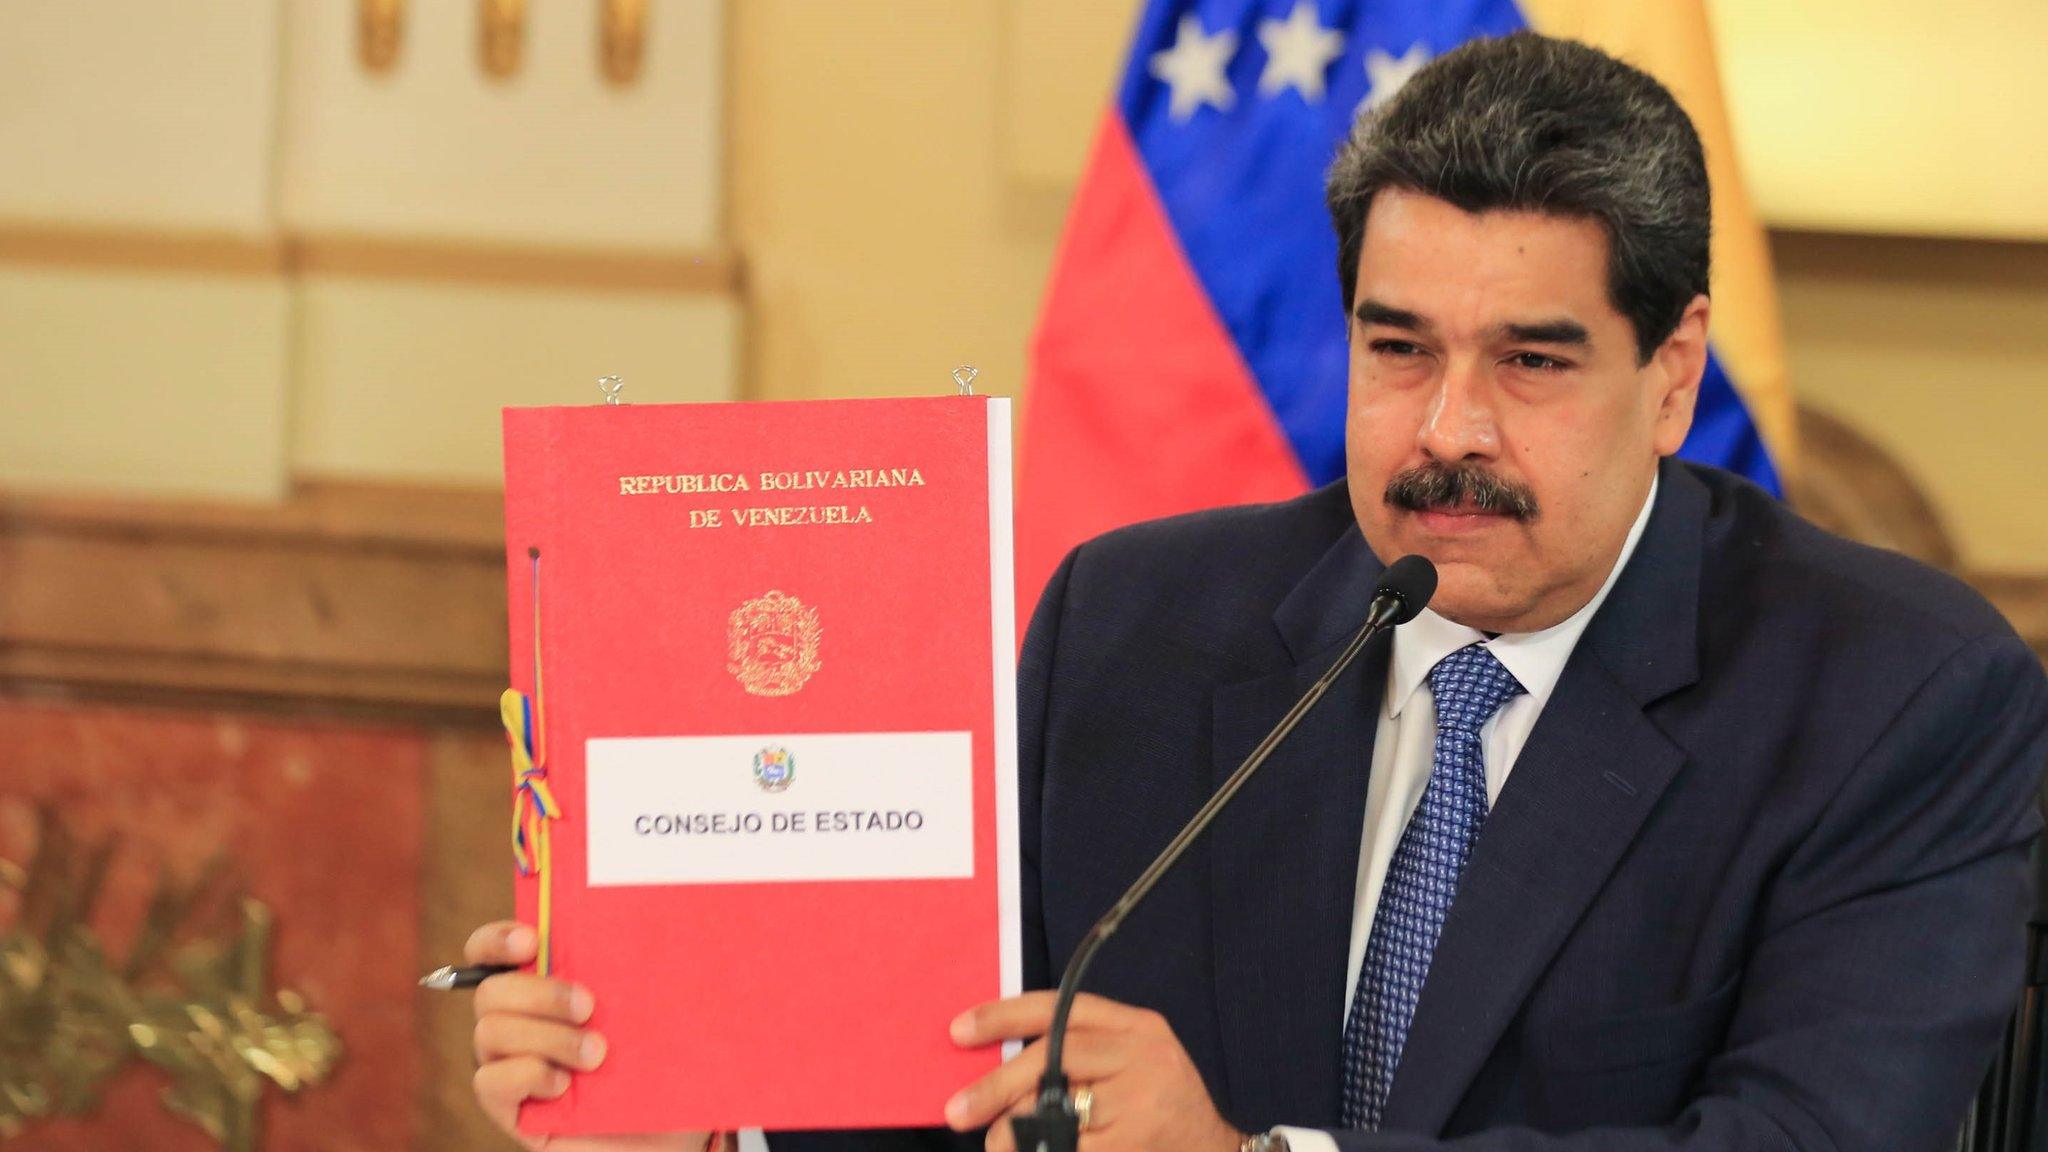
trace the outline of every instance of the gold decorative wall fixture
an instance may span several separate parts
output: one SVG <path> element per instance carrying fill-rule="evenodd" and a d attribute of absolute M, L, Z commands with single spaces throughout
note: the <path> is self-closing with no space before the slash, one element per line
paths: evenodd
<path fill-rule="evenodd" d="M 326 1080 L 341 1052 L 337 1035 L 296 993 L 268 989 L 271 913 L 247 897 L 221 898 L 226 864 L 218 858 L 193 881 L 159 880 L 138 935 L 123 957 L 108 955 L 90 925 L 116 844 L 111 837 L 91 846 L 75 842 L 50 807 L 39 812 L 36 852 L 27 868 L 0 860 L 0 891 L 14 907 L 10 925 L 0 932 L 0 1138 L 12 1139 L 36 1121 L 90 1112 L 109 1081 L 138 1059 L 159 1068 L 171 1081 L 160 1097 L 166 1110 L 198 1126 L 229 1152 L 254 1152 L 260 1142 L 256 1113 L 267 1081 L 291 1094 Z"/>
<path fill-rule="evenodd" d="M 597 0 L 599 72 L 610 85 L 622 87 L 633 85 L 642 74 L 646 52 L 648 0 Z M 523 65 L 528 14 L 526 0 L 478 0 L 478 54 L 483 73 L 496 81 L 514 77 Z M 359 59 L 365 71 L 379 75 L 393 70 L 403 45 L 407 0 L 357 0 L 357 43 Z"/>
<path fill-rule="evenodd" d="M 600 14 L 599 46 L 601 71 L 608 82 L 616 86 L 629 86 L 637 80 L 642 70 L 645 53 L 647 13 L 647 0 L 599 0 Z"/>
<path fill-rule="evenodd" d="M 371 73 L 383 73 L 392 70 L 402 46 L 405 11 L 405 0 L 358 0 L 358 54 L 363 67 Z"/>
<path fill-rule="evenodd" d="M 508 79 L 517 73 L 523 60 L 527 21 L 526 0 L 479 0 L 479 44 L 480 62 L 485 75 L 496 80 Z"/>

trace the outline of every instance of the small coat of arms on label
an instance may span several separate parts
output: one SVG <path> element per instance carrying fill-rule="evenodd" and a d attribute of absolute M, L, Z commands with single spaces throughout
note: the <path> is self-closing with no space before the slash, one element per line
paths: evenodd
<path fill-rule="evenodd" d="M 730 613 L 728 629 L 728 669 L 748 694 L 776 697 L 795 694 L 820 667 L 821 628 L 816 610 L 780 590 L 772 590 L 757 598 L 747 601 Z"/>
<path fill-rule="evenodd" d="M 766 746 L 756 753 L 753 759 L 753 779 L 764 792 L 776 793 L 786 790 L 793 781 L 794 769 L 794 757 L 788 750 L 779 746 Z"/>

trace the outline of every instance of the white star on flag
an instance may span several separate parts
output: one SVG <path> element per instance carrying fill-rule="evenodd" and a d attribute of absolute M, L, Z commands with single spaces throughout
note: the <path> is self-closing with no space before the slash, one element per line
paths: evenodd
<path fill-rule="evenodd" d="M 1292 86 L 1310 103 L 1319 103 L 1325 94 L 1325 74 L 1330 62 L 1342 53 L 1344 40 L 1342 33 L 1323 27 L 1317 19 L 1315 5 L 1309 0 L 1299 0 L 1285 21 L 1270 19 L 1260 21 L 1257 36 L 1269 55 L 1257 86 L 1262 95 L 1276 94 Z"/>
<path fill-rule="evenodd" d="M 1169 113 L 1174 121 L 1186 121 L 1205 103 L 1225 112 L 1233 106 L 1235 93 L 1225 75 L 1225 68 L 1236 49 L 1237 33 L 1227 29 L 1212 35 L 1205 35 L 1199 18 L 1191 12 L 1180 19 L 1175 45 L 1170 49 L 1154 53 L 1149 62 L 1151 75 L 1171 86 Z"/>
<path fill-rule="evenodd" d="M 1380 49 L 1370 49 L 1363 60 L 1369 81 L 1369 92 L 1357 110 L 1362 113 L 1379 109 L 1397 93 L 1431 58 L 1425 45 L 1419 42 L 1414 44 L 1401 56 L 1397 58 Z"/>

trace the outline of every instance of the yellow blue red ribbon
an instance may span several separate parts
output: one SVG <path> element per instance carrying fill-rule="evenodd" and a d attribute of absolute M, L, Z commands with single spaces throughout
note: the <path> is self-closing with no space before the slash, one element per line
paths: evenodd
<path fill-rule="evenodd" d="M 545 758 L 544 701 L 542 670 L 540 570 L 538 549 L 532 549 L 533 645 L 533 697 L 509 688 L 501 696 L 501 719 L 511 747 L 515 791 L 512 830 L 513 855 L 520 875 L 537 877 L 539 899 L 536 929 L 538 940 L 537 973 L 547 976 L 551 970 L 551 855 L 550 824 L 560 816 L 560 809 L 548 784 Z"/>

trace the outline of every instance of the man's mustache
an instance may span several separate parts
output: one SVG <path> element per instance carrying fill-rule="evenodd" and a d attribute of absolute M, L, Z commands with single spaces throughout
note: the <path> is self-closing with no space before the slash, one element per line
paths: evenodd
<path fill-rule="evenodd" d="M 1384 500 L 1394 507 L 1416 512 L 1455 509 L 1463 507 L 1506 516 L 1517 521 L 1527 521 L 1535 518 L 1539 511 L 1535 496 L 1528 487 L 1502 478 L 1479 466 L 1428 464 L 1401 472 L 1390 480 L 1384 492 Z"/>

